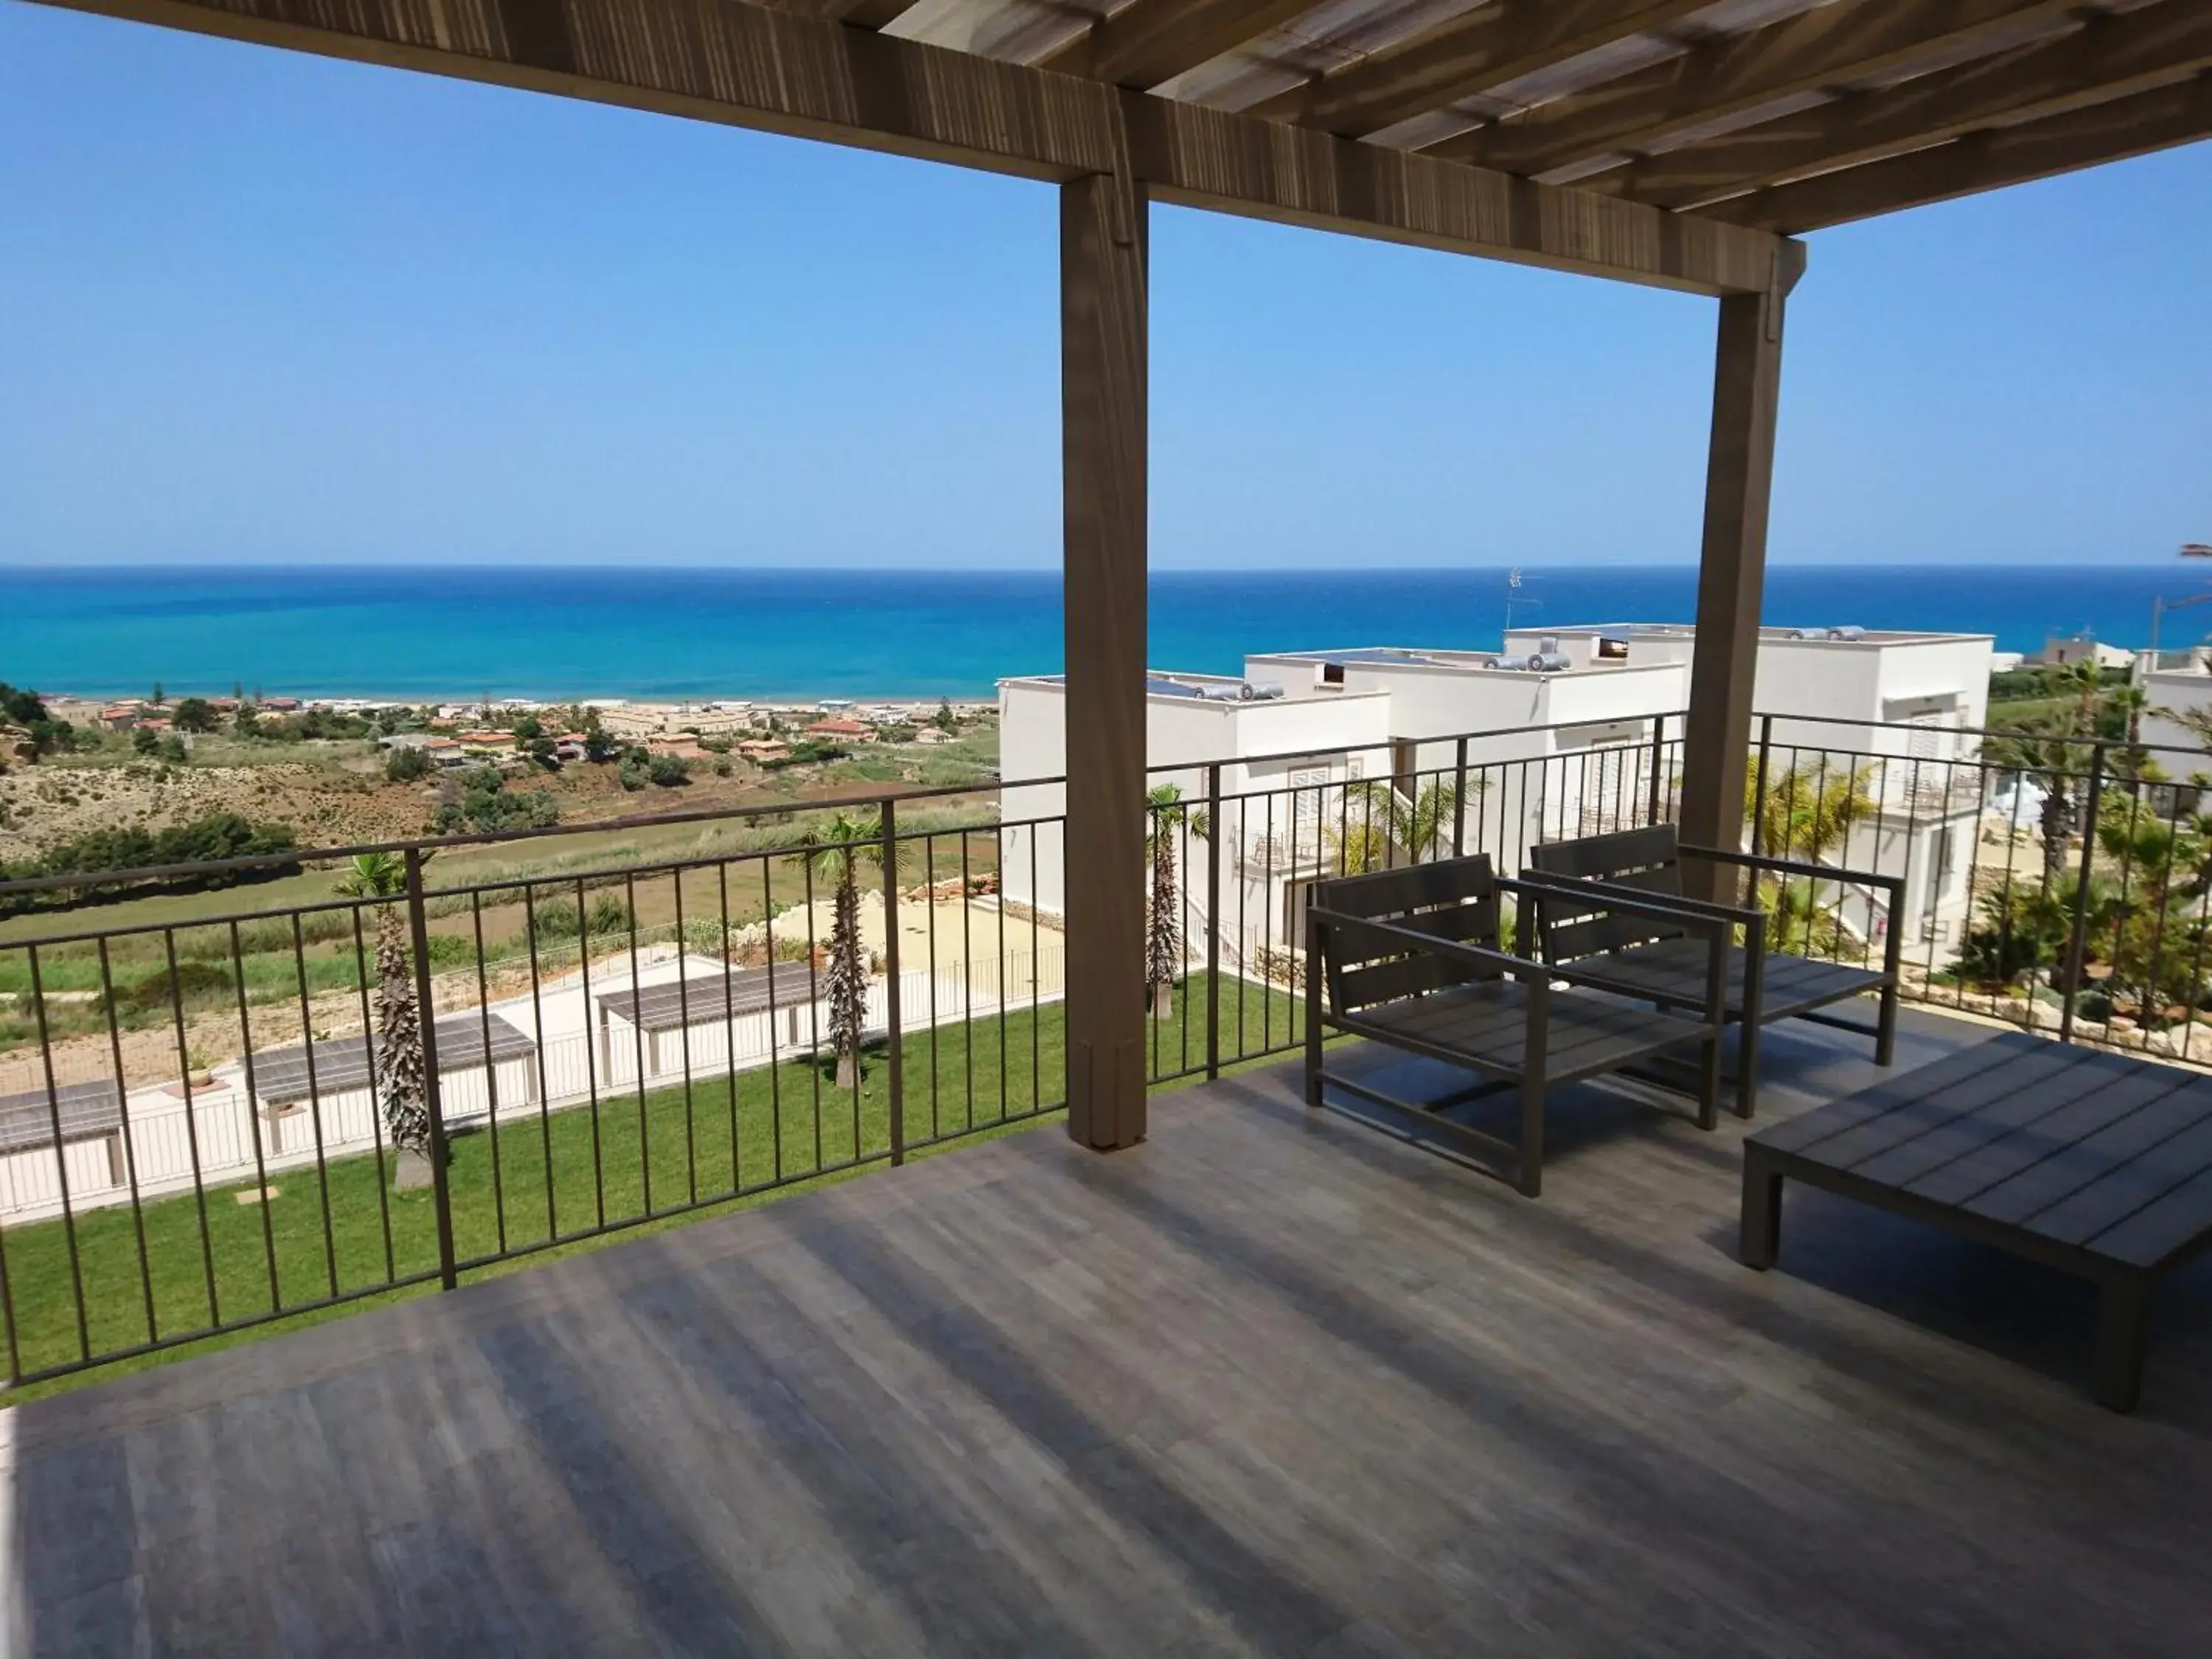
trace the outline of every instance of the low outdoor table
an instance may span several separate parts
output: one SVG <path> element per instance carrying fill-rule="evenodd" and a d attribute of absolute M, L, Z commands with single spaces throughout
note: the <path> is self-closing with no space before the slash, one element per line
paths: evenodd
<path fill-rule="evenodd" d="M 1797 1180 L 2092 1279 L 2102 1292 L 2093 1389 L 2099 1402 L 2118 1412 L 2134 1410 L 2141 1389 L 2148 1298 L 2158 1279 L 2212 1240 L 2212 1078 L 2173 1066 L 2014 1033 L 1992 1039 L 1754 1134 L 1746 1141 L 1741 1249 L 1746 1264 L 1764 1270 L 1777 1258 L 1784 1179 Z"/>

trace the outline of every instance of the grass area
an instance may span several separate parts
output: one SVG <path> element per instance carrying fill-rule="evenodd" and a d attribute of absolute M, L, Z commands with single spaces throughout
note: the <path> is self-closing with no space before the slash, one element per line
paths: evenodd
<path fill-rule="evenodd" d="M 805 1063 L 695 1080 L 694 1085 L 622 1095 L 454 1138 L 448 1172 L 457 1256 L 463 1261 L 550 1243 L 560 1254 L 716 1213 L 847 1176 L 889 1153 L 888 1053 L 870 1054 L 860 1090 L 839 1092 L 821 1069 Z M 76 1275 L 68 1231 L 59 1220 L 8 1229 L 0 1237 L 21 1370 L 27 1372 L 147 1342 L 150 1298 L 154 1334 L 167 1337 L 331 1296 L 376 1287 L 437 1267 L 435 1210 L 428 1192 L 392 1192 L 387 1164 L 359 1155 L 275 1174 L 276 1198 L 254 1202 L 252 1181 L 145 1203 L 88 1212 L 75 1221 Z M 1058 1005 L 904 1036 L 904 1131 L 909 1145 L 940 1136 L 1004 1133 L 1061 1107 L 1066 1065 L 1063 1009 Z M 1221 996 L 1224 1059 L 1258 1052 L 1264 1031 L 1279 1045 L 1290 1041 L 1295 1013 L 1289 996 L 1224 979 Z M 13 1401 L 341 1315 L 362 1303 L 283 1319 L 21 1389 Z M 1205 981 L 1194 978 L 1179 992 L 1173 1018 L 1149 1024 L 1156 1076 L 1180 1069 L 1180 1054 L 1204 1062 Z M 633 1221 L 639 1225 L 592 1239 L 572 1236 Z M 418 1286 L 377 1293 L 370 1303 L 422 1292 Z M 702 1199 L 720 1200 L 678 1216 L 665 1212 Z M 83 1284 L 82 1345 L 76 1285 Z"/>

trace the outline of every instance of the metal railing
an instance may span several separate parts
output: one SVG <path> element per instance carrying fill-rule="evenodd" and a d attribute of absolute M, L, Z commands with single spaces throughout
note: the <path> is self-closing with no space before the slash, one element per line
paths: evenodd
<path fill-rule="evenodd" d="M 356 1300 L 462 1279 L 500 1263 L 860 1170 L 1065 1106 L 1062 780 L 1047 777 L 842 802 L 859 838 L 828 842 L 779 805 L 0 884 L 0 904 L 58 906 L 0 939 L 0 1316 L 9 1381 L 35 1381 Z M 2092 736 L 2046 738 L 1765 715 L 1749 757 L 1746 840 L 1758 849 L 1834 868 L 1832 880 L 1751 883 L 1775 949 L 1869 963 L 1905 927 L 1907 997 L 2046 1032 L 2195 1060 L 2212 894 L 2212 823 L 2188 777 L 2207 757 Z M 1644 716 L 1626 738 L 1548 727 L 1155 767 L 1147 821 L 1147 1072 L 1161 1085 L 1297 1051 L 1304 1040 L 1304 895 L 1324 877 L 1480 852 L 1514 873 L 1537 842 L 1672 821 L 1680 786 L 1682 717 Z M 403 1011 L 419 1030 L 419 1145 L 395 1145 L 410 1066 Z M 391 891 L 335 892 L 348 859 L 392 854 Z M 237 878 L 292 881 L 287 903 L 205 888 Z M 621 855 L 574 849 L 611 832 L 667 844 Z M 1900 915 L 1858 871 L 1905 879 Z M 471 872 L 466 860 L 495 846 L 507 862 Z"/>

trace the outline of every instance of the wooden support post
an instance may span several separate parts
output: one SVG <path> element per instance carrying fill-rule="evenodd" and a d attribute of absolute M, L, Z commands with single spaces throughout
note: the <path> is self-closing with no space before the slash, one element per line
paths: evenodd
<path fill-rule="evenodd" d="M 1776 279 L 1766 293 L 1725 297 L 1721 302 L 1694 652 L 1685 732 L 1680 829 L 1685 842 L 1732 851 L 1741 848 L 1747 764 L 1753 702 L 1785 298 L 1795 276 L 1795 261 L 1778 258 Z M 1683 872 L 1696 897 L 1722 899 L 1729 878 L 1728 866 L 1700 860 Z"/>
<path fill-rule="evenodd" d="M 1146 756 L 1147 324 L 1145 193 L 1127 172 L 1084 176 L 1060 187 L 1066 775 L 1066 1012 L 1069 1133 L 1079 1144 L 1102 1152 L 1133 1146 L 1146 1133 L 1143 1042 Z"/>

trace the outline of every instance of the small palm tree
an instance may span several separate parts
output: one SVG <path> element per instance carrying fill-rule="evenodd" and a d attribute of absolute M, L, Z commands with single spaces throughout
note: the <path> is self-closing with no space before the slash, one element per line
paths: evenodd
<path fill-rule="evenodd" d="M 2069 839 L 2076 825 L 2078 793 L 2086 787 L 2094 748 L 2076 736 L 2046 720 L 1988 736 L 1982 754 L 1986 765 L 2013 773 L 2038 788 L 2044 797 L 2039 823 L 2045 867 L 2043 884 L 2047 884 L 2067 866 Z"/>
<path fill-rule="evenodd" d="M 1210 836 L 1210 823 L 1205 810 L 1182 805 L 1181 787 L 1169 783 L 1152 789 L 1146 798 L 1146 848 L 1151 875 L 1146 951 L 1146 979 L 1154 1018 L 1171 1018 L 1173 986 L 1184 967 L 1186 950 L 1180 923 L 1176 847 L 1176 832 L 1185 830 L 1204 840 Z"/>
<path fill-rule="evenodd" d="M 1460 815 L 1461 797 L 1457 786 L 1437 780 L 1424 786 L 1409 799 L 1390 782 L 1371 779 L 1349 787 L 1353 796 L 1363 803 L 1362 818 L 1371 824 L 1379 817 L 1380 830 L 1417 862 L 1440 857 L 1451 841 L 1453 829 Z"/>
<path fill-rule="evenodd" d="M 840 812 L 819 836 L 809 837 L 808 861 L 813 867 L 827 872 L 834 882 L 829 972 L 830 1028 L 836 1067 L 835 1085 L 841 1089 L 857 1089 L 860 1075 L 859 1056 L 866 1022 L 867 968 L 860 926 L 858 875 L 863 860 L 880 863 L 881 823 L 875 819 L 855 822 Z M 886 915 L 886 926 L 896 926 L 896 916 Z"/>
<path fill-rule="evenodd" d="M 376 1067 L 381 1112 L 394 1151 L 428 1161 L 430 1150 L 430 1124 L 421 1019 L 406 944 L 398 906 L 386 902 L 375 906 L 379 1052 Z M 337 890 L 346 896 L 392 899 L 406 890 L 404 859 L 393 853 L 370 853 L 355 856 Z M 400 1183 L 409 1184 L 403 1168 Z"/>

